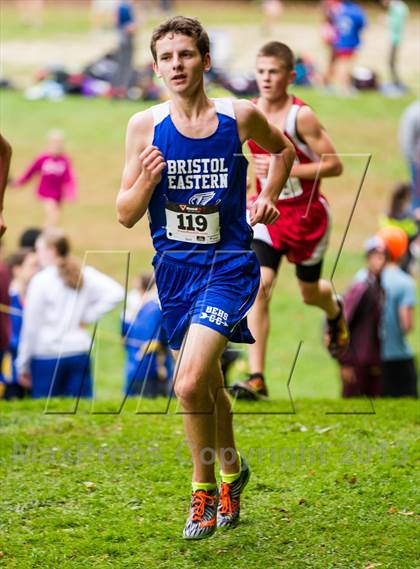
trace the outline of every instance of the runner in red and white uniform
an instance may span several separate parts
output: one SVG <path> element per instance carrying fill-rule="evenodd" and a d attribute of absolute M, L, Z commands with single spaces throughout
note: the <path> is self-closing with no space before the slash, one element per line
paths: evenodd
<path fill-rule="evenodd" d="M 334 295 L 331 283 L 321 278 L 323 258 L 327 247 L 331 224 L 328 203 L 320 191 L 320 178 L 338 176 L 342 173 L 342 165 L 329 136 L 310 107 L 286 90 L 295 78 L 293 53 L 288 46 L 279 42 L 270 42 L 262 47 L 257 55 L 256 74 L 260 95 L 255 103 L 271 123 L 282 129 L 295 146 L 296 158 L 288 182 L 281 192 L 277 205 L 280 216 L 273 225 L 257 224 L 254 228 L 253 248 L 261 264 L 261 287 L 255 303 L 248 317 L 249 326 L 256 341 L 250 348 L 250 376 L 247 381 L 235 383 L 234 390 L 238 397 L 265 398 L 268 394 L 264 376 L 266 351 L 269 326 L 269 301 L 282 256 L 286 256 L 296 267 L 296 275 L 304 303 L 321 308 L 325 313 L 327 321 L 325 342 L 332 356 L 335 357 L 348 346 L 348 333 L 340 301 Z M 267 178 L 270 156 L 253 141 L 248 141 L 255 167 L 257 194 L 262 191 Z"/>
<path fill-rule="evenodd" d="M 317 264 L 322 258 L 327 245 L 330 226 L 329 209 L 326 199 L 320 192 L 320 180 L 319 175 L 313 179 L 307 178 L 291 177 L 281 192 L 277 206 L 281 216 L 275 224 L 269 225 L 258 224 L 254 229 L 254 240 L 262 241 L 279 252 L 286 254 L 289 261 L 296 264 L 311 265 Z M 321 161 L 320 156 L 313 151 L 309 145 L 300 138 L 297 127 L 297 118 L 300 111 L 314 114 L 303 101 L 290 94 L 288 98 L 283 127 L 284 132 L 295 146 L 296 154 L 295 165 L 315 165 L 318 171 Z M 264 173 L 265 159 L 270 156 L 254 142 L 250 141 L 249 146 L 255 161 L 259 164 L 258 169 Z M 260 193 L 265 183 L 265 176 L 257 176 L 256 183 L 257 193 Z M 341 167 L 338 158 L 332 155 L 331 167 L 338 171 Z"/>

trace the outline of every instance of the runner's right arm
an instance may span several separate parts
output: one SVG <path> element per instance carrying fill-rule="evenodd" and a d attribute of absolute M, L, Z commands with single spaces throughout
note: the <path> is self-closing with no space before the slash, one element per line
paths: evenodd
<path fill-rule="evenodd" d="M 242 141 L 252 139 L 271 155 L 267 182 L 263 190 L 253 204 L 250 210 L 250 222 L 252 226 L 258 223 L 270 224 L 275 222 L 279 215 L 276 205 L 279 195 L 289 176 L 295 157 L 295 150 L 291 143 L 276 126 L 269 123 L 264 115 L 257 108 L 254 104 L 249 101 L 240 100 L 235 102 L 235 111 L 237 118 L 238 132 Z"/>
<path fill-rule="evenodd" d="M 156 186 L 160 182 L 162 172 L 166 166 L 162 153 L 157 147 L 151 145 L 153 134 L 153 119 L 150 110 L 134 115 L 128 123 L 126 139 L 126 156 L 121 185 L 116 202 L 118 221 L 126 227 L 131 228 L 141 219 L 147 210 L 151 197 Z"/>

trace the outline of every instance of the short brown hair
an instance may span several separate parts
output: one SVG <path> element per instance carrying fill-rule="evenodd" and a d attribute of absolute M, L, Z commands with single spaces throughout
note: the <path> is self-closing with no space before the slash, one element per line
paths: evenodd
<path fill-rule="evenodd" d="M 295 57 L 293 51 L 285 44 L 277 41 L 273 41 L 268 43 L 261 47 L 256 57 L 274 57 L 282 61 L 288 70 L 293 70 L 295 66 Z"/>
<path fill-rule="evenodd" d="M 153 32 L 151 40 L 150 47 L 154 60 L 157 61 L 156 44 L 158 40 L 159 40 L 169 33 L 185 35 L 194 39 L 197 47 L 202 57 L 203 57 L 210 52 L 210 43 L 208 35 L 199 21 L 194 18 L 180 16 L 176 16 L 166 21 L 155 29 Z"/>

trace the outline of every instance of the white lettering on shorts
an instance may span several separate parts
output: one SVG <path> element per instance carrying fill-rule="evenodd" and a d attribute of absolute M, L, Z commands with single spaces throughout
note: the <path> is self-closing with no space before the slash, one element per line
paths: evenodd
<path fill-rule="evenodd" d="M 201 314 L 200 319 L 207 319 L 211 322 L 216 324 L 218 326 L 222 326 L 227 327 L 229 326 L 227 322 L 229 315 L 224 311 L 216 307 L 210 306 L 208 305 L 205 310 Z"/>

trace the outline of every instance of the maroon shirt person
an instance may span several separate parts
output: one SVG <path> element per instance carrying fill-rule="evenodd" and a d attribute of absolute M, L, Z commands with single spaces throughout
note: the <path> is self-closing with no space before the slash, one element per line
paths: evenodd
<path fill-rule="evenodd" d="M 365 246 L 367 257 L 367 270 L 359 272 L 355 280 L 344 295 L 344 311 L 350 332 L 350 343 L 348 349 L 339 359 L 343 397 L 355 397 L 360 396 L 377 397 L 382 395 L 380 328 L 385 294 L 380 282 L 380 275 L 386 260 L 386 253 L 385 246 L 379 238 L 375 237 L 368 240 Z"/>

